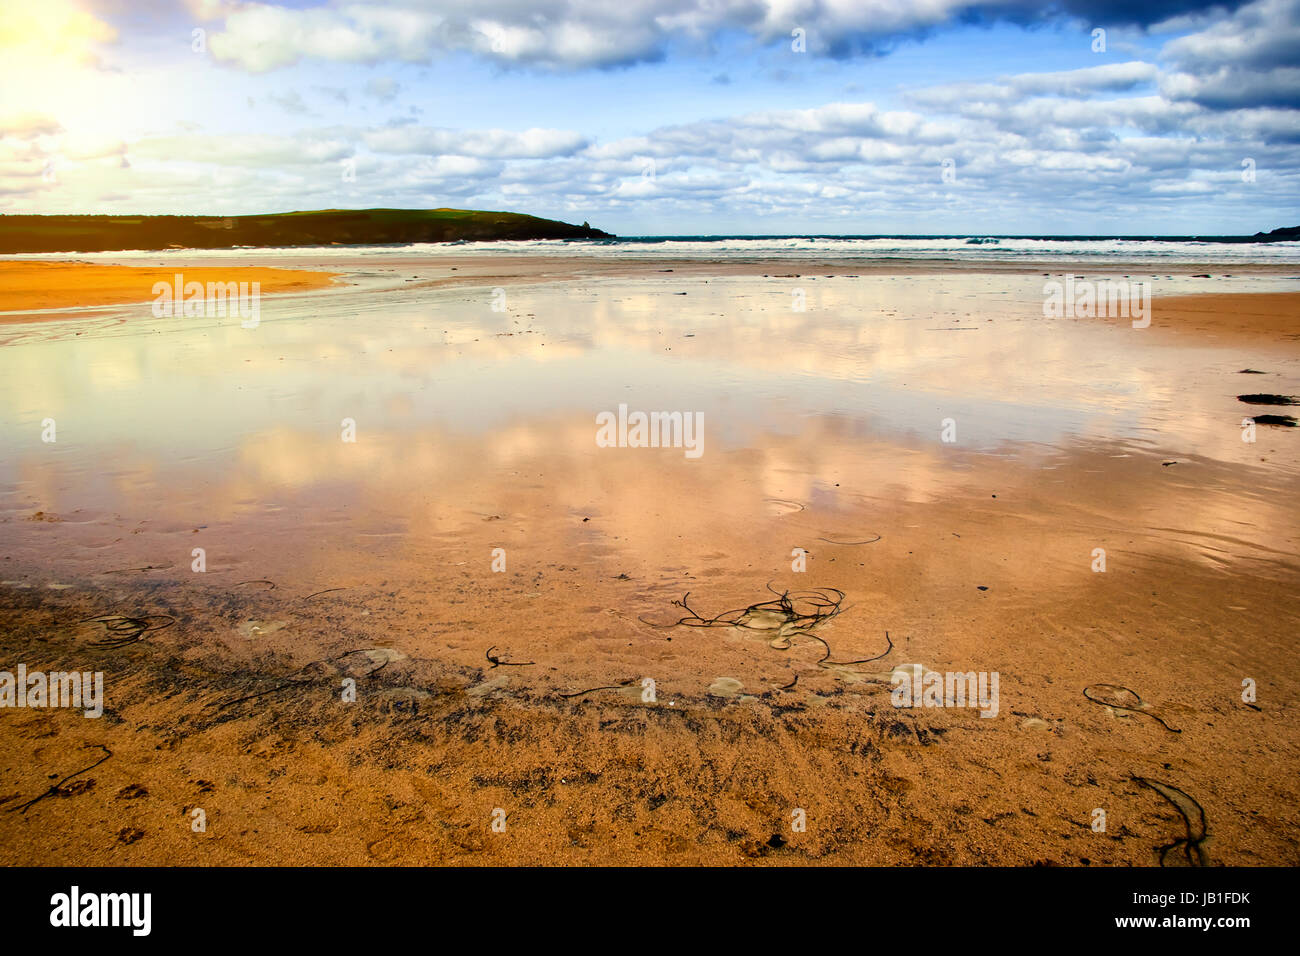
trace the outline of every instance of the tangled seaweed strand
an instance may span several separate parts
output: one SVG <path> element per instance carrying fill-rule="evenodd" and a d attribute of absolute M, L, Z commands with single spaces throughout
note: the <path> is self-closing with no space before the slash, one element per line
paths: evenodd
<path fill-rule="evenodd" d="M 882 659 L 890 653 L 894 646 L 888 630 L 886 630 L 887 649 L 880 654 L 870 658 L 848 661 L 830 661 L 831 649 L 828 643 L 822 638 L 816 635 L 810 635 L 819 642 L 826 648 L 826 654 L 816 663 L 825 665 L 844 666 L 867 663 Z"/>
<path fill-rule="evenodd" d="M 624 689 L 636 683 L 637 678 L 633 677 L 614 685 L 605 685 L 569 693 L 561 693 L 557 692 L 557 696 L 567 699 L 571 699 L 583 696 L 599 691 Z"/>
<path fill-rule="evenodd" d="M 116 615 L 105 615 L 78 622 L 82 624 L 91 623 L 102 623 L 110 636 L 103 640 L 90 642 L 93 647 L 117 648 L 133 644 L 141 640 L 144 634 L 164 629 L 175 624 L 175 619 L 167 615 L 157 615 L 141 617 L 132 617 Z M 162 623 L 150 623 L 156 621 Z"/>
<path fill-rule="evenodd" d="M 1165 866 L 1168 854 L 1174 850 L 1180 850 L 1187 866 L 1210 866 L 1210 858 L 1203 845 L 1208 836 L 1206 816 L 1200 804 L 1182 790 L 1165 783 L 1134 775 L 1134 780 L 1139 784 L 1155 791 L 1176 808 L 1184 820 L 1187 836 L 1159 848 L 1161 866 Z"/>
<path fill-rule="evenodd" d="M 658 624 L 638 618 L 650 627 L 665 629 L 679 626 L 702 627 L 735 627 L 767 630 L 772 629 L 755 623 L 765 615 L 772 615 L 783 620 L 780 628 L 784 631 L 806 631 L 839 614 L 845 593 L 833 588 L 819 588 L 794 592 L 777 592 L 769 583 L 766 589 L 777 595 L 777 599 L 756 603 L 744 608 L 726 611 L 714 617 L 704 618 L 688 605 L 689 591 L 681 599 L 673 601 L 673 605 L 686 610 L 688 614 L 669 624 Z M 812 611 L 799 611 L 795 603 L 812 607 Z"/>
<path fill-rule="evenodd" d="M 724 612 L 714 617 L 705 618 L 688 605 L 690 591 L 672 605 L 685 609 L 688 614 L 669 624 L 659 624 L 639 618 L 647 626 L 663 629 L 680 626 L 699 627 L 734 627 L 755 630 L 775 630 L 779 641 L 785 641 L 784 646 L 779 646 L 774 642 L 772 646 L 783 650 L 789 648 L 788 635 L 792 633 L 807 633 L 820 624 L 837 616 L 843 609 L 844 592 L 834 588 L 818 588 L 795 592 L 775 590 L 769 582 L 766 589 L 777 595 L 775 599 Z M 883 653 L 869 658 L 847 661 L 832 661 L 832 648 L 825 639 L 815 634 L 808 635 L 824 646 L 825 652 L 816 663 L 823 666 L 843 666 L 872 662 L 885 657 L 893 648 L 892 638 L 886 630 L 887 648 Z M 773 620 L 780 622 L 774 629 L 770 624 Z"/>
<path fill-rule="evenodd" d="M 1085 697 L 1091 701 L 1122 711 L 1143 714 L 1156 720 L 1169 731 L 1175 733 L 1181 733 L 1181 729 L 1172 728 L 1165 720 L 1155 713 L 1148 710 L 1146 704 L 1138 694 L 1130 689 L 1119 685 L 1100 683 L 1086 686 L 1083 691 Z M 1130 695 L 1135 703 L 1129 704 L 1117 702 L 1120 692 Z M 1104 695 L 1108 690 L 1113 692 L 1108 700 L 1089 692 L 1101 690 Z"/>
<path fill-rule="evenodd" d="M 10 808 L 10 812 L 18 812 L 25 814 L 28 809 L 47 797 L 59 794 L 63 785 L 69 781 L 95 768 L 113 756 L 112 751 L 102 744 L 86 745 L 96 747 L 104 751 L 105 755 L 97 761 L 63 778 L 53 785 L 47 791 L 19 806 Z"/>
<path fill-rule="evenodd" d="M 310 662 L 285 677 L 276 685 L 263 691 L 228 701 L 217 706 L 219 710 L 274 693 L 291 686 L 306 686 L 313 682 L 314 678 L 309 677 L 305 680 L 295 680 L 297 676 L 312 667 L 321 664 L 332 663 L 358 653 L 363 653 L 374 648 L 360 648 L 348 651 L 334 657 L 322 659 Z M 362 679 L 370 678 L 387 666 L 391 659 L 385 659 L 385 661 L 363 675 Z"/>
<path fill-rule="evenodd" d="M 170 563 L 155 565 L 148 565 L 140 567 L 118 569 L 106 571 L 100 573 L 107 574 L 123 574 L 135 572 L 146 572 L 171 568 L 173 565 Z"/>
<path fill-rule="evenodd" d="M 492 665 L 490 669 L 494 669 L 499 666 L 527 666 L 532 665 L 536 662 L 529 661 L 523 662 L 505 661 L 496 656 L 492 653 L 496 646 L 489 647 L 486 653 L 486 658 Z"/>

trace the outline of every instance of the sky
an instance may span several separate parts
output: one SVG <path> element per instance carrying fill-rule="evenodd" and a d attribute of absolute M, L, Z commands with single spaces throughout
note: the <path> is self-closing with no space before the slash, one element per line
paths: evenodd
<path fill-rule="evenodd" d="M 0 0 L 0 213 L 231 214 L 370 207 L 501 209 L 590 224 L 621 235 L 792 234 L 1245 234 L 1300 222 L 1300 0 L 1242 2 L 1063 0 L 1054 3 L 868 0 L 351 0 L 271 3 L 218 0 Z"/>

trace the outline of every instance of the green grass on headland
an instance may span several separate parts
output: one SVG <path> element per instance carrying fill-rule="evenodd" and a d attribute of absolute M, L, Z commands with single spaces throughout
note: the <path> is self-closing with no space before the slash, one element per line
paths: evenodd
<path fill-rule="evenodd" d="M 230 217 L 186 216 L 0 215 L 0 253 L 79 252 L 177 248 L 213 249 L 237 247 L 392 244 L 424 242 L 612 238 L 600 230 L 516 213 L 449 209 L 426 210 L 386 209 L 311 211 Z"/>

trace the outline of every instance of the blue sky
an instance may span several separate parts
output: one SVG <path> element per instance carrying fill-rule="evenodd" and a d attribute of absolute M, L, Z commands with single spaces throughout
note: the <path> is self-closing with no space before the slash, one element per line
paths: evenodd
<path fill-rule="evenodd" d="M 1075 0 L 1047 5 L 932 0 L 910 7 L 880 0 L 349 0 L 337 3 L 247 3 L 216 0 L 46 0 L 0 7 L 0 212 L 239 213 L 379 205 L 508 209 L 592 224 L 622 234 L 769 233 L 1241 233 L 1300 223 L 1300 0 L 1266 0 L 1217 6 L 1182 0 L 1143 5 Z"/>

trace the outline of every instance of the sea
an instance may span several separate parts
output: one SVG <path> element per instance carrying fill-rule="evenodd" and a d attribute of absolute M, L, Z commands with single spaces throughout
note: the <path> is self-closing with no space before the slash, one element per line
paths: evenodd
<path fill-rule="evenodd" d="M 680 236 L 637 236 L 598 240 L 551 240 L 427 243 L 364 246 L 348 245 L 258 249 L 263 253 L 325 258 L 392 255 L 395 251 L 428 257 L 480 255 L 591 257 L 603 259 L 790 260 L 878 261 L 887 260 L 988 261 L 1047 260 L 1099 265 L 1109 262 L 1174 265 L 1201 263 L 1300 264 L 1300 241 L 1263 242 L 1185 237 L 990 236 L 794 236 L 684 235 Z M 148 250 L 77 254 L 77 259 L 119 259 L 193 256 L 197 251 L 207 258 L 247 256 L 247 247 L 213 250 Z M 66 253 L 2 258 L 68 258 Z"/>

